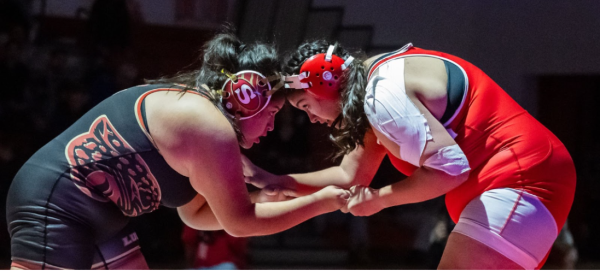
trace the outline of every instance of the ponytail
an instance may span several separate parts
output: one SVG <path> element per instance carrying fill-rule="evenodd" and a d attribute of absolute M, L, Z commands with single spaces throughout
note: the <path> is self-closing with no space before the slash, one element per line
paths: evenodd
<path fill-rule="evenodd" d="M 274 75 L 279 71 L 280 65 L 276 49 L 271 45 L 259 43 L 245 44 L 238 39 L 231 27 L 225 27 L 224 31 L 218 34 L 202 46 L 202 53 L 200 59 L 202 63 L 200 68 L 195 70 L 180 72 L 173 76 L 150 80 L 146 80 L 147 83 L 154 84 L 158 84 L 183 85 L 182 95 L 189 90 L 200 92 L 207 95 L 209 99 L 228 119 L 235 131 L 239 142 L 243 142 L 243 136 L 234 118 L 227 114 L 221 103 L 221 94 L 220 90 L 227 79 L 227 75 L 221 72 L 223 69 L 234 74 L 242 70 L 254 70 L 266 76 Z M 209 91 L 202 87 L 203 85 L 208 85 Z"/>
<path fill-rule="evenodd" d="M 355 149 L 357 145 L 364 146 L 364 136 L 370 127 L 369 122 L 364 111 L 364 100 L 366 92 L 367 78 L 367 72 L 362 60 L 356 61 L 355 59 L 345 71 L 341 81 L 340 88 L 343 90 L 341 94 L 341 128 L 331 135 L 330 138 L 339 149 L 334 158 L 342 156 L 349 153 Z"/>

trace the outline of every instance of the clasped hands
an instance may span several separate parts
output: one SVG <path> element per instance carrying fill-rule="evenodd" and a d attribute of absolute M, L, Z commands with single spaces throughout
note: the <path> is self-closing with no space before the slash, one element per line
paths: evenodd
<path fill-rule="evenodd" d="M 325 188 L 343 190 L 346 192 L 342 197 L 346 199 L 344 204 L 341 205 L 340 210 L 345 213 L 350 213 L 356 216 L 369 216 L 381 211 L 384 207 L 379 198 L 379 190 L 360 185 L 356 185 L 346 190 L 336 186 L 329 186 Z M 264 202 L 271 201 L 269 202 L 287 200 L 298 196 L 294 191 L 274 185 L 270 185 L 263 188 L 261 192 L 261 201 Z M 320 191 L 314 193 L 320 193 Z"/>

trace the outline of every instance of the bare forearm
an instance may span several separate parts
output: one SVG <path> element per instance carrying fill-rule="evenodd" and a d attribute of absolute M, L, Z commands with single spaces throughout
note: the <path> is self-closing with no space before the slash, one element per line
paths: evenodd
<path fill-rule="evenodd" d="M 368 186 L 371 182 L 377 171 L 385 155 L 383 148 L 377 144 L 375 136 L 369 132 L 365 138 L 365 147 L 359 147 L 350 153 L 344 156 L 340 165 L 314 172 L 301 174 L 294 174 L 288 175 L 288 178 L 298 185 L 298 191 L 302 194 L 314 192 L 315 188 L 322 187 L 329 185 L 334 185 L 347 189 L 354 185 L 359 185 Z"/>
<path fill-rule="evenodd" d="M 332 208 L 331 204 L 327 204 L 313 195 L 309 195 L 280 202 L 270 202 L 253 204 L 253 212 L 237 223 L 243 223 L 243 227 L 237 227 L 232 231 L 227 230 L 230 234 L 238 237 L 247 236 L 256 236 L 274 234 L 286 230 L 299 224 L 315 216 L 336 210 L 336 208 Z"/>
<path fill-rule="evenodd" d="M 415 171 L 412 175 L 404 180 L 384 187 L 379 190 L 379 199 L 385 208 L 387 207 L 426 201 L 443 195 L 462 184 L 468 178 L 468 172 L 458 176 L 452 176 L 436 170 L 428 169 L 421 167 Z"/>
<path fill-rule="evenodd" d="M 191 227 L 200 230 L 208 230 L 206 231 L 215 230 L 222 230 L 223 226 L 219 222 L 216 217 L 214 213 L 208 204 L 204 203 L 196 212 L 191 219 L 187 219 L 186 224 Z M 260 202 L 260 190 L 249 193 L 251 201 L 254 203 Z"/>
<path fill-rule="evenodd" d="M 284 183 L 283 186 L 295 190 L 299 196 L 311 194 L 328 185 L 333 185 L 347 189 L 352 185 L 352 181 L 346 172 L 340 166 L 336 166 L 314 172 L 298 174 L 293 174 L 280 176 Z"/>

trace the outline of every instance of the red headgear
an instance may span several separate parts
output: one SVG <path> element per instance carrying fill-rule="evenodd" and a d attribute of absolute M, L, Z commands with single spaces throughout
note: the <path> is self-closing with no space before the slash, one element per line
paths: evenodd
<path fill-rule="evenodd" d="M 242 120 L 250 118 L 262 111 L 268 104 L 271 98 L 271 86 L 268 79 L 259 72 L 248 70 L 238 72 L 234 75 L 225 72 L 229 77 L 225 82 L 222 88 L 223 92 L 221 102 L 228 113 Z"/>
<path fill-rule="evenodd" d="M 304 89 L 311 94 L 318 98 L 331 100 L 336 99 L 340 96 L 339 89 L 339 83 L 343 74 L 343 72 L 353 60 L 353 57 L 348 57 L 345 61 L 341 58 L 332 54 L 336 46 L 331 45 L 326 54 L 322 53 L 312 56 L 305 61 L 301 67 L 299 75 L 289 76 L 285 77 L 286 84 L 286 88 Z"/>

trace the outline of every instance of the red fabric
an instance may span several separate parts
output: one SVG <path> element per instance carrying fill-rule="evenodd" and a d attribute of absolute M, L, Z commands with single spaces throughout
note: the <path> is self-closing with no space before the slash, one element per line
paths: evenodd
<path fill-rule="evenodd" d="M 247 239 L 233 237 L 222 230 L 218 231 L 208 231 L 204 232 L 193 229 L 185 225 L 182 234 L 182 240 L 186 248 L 191 250 L 194 256 L 192 268 L 205 268 L 214 266 L 222 263 L 229 262 L 234 263 L 238 269 L 244 269 L 246 264 L 247 244 Z"/>
<path fill-rule="evenodd" d="M 574 164 L 568 152 L 559 139 L 521 107 L 501 88 L 481 70 L 464 60 L 448 54 L 413 47 L 406 52 L 389 57 L 379 62 L 398 56 L 421 54 L 441 57 L 453 61 L 462 67 L 467 72 L 469 87 L 465 103 L 457 116 L 449 126 L 458 136 L 454 139 L 467 156 L 471 169 L 469 178 L 463 184 L 446 194 L 446 206 L 453 221 L 457 222 L 461 212 L 470 201 L 485 191 L 498 188 L 507 188 L 521 189 L 539 197 L 554 217 L 559 231 L 565 223 L 573 201 L 576 181 Z M 388 156 L 397 169 L 408 176 L 417 168 L 393 156 L 388 154 Z"/>

